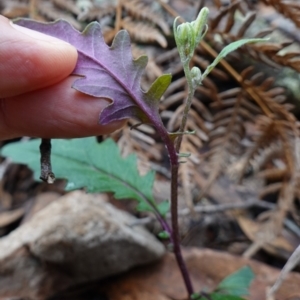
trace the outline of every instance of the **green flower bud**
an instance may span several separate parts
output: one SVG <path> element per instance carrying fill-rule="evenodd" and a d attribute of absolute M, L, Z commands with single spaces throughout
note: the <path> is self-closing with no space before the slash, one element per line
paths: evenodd
<path fill-rule="evenodd" d="M 199 13 L 197 19 L 191 23 L 193 27 L 196 41 L 196 44 L 197 46 L 206 33 L 207 29 L 207 22 L 209 13 L 209 9 L 207 7 L 203 7 Z"/>
<path fill-rule="evenodd" d="M 195 88 L 199 85 L 201 84 L 202 80 L 202 74 L 199 68 L 194 66 L 191 70 L 192 83 L 194 88 Z"/>
<path fill-rule="evenodd" d="M 191 59 L 193 55 L 196 46 L 194 30 L 191 24 L 191 23 L 186 22 L 180 25 L 176 28 L 176 25 L 177 17 L 174 22 L 174 33 L 177 46 L 181 59 L 184 62 Z"/>

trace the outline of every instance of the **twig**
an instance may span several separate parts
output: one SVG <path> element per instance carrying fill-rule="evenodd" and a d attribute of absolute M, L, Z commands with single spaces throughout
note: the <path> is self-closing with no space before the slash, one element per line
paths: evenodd
<path fill-rule="evenodd" d="M 239 209 L 245 209 L 253 207 L 257 207 L 269 209 L 273 209 L 277 206 L 275 204 L 269 203 L 265 201 L 262 201 L 254 199 L 252 200 L 248 200 L 247 202 L 243 203 L 233 203 L 225 204 L 213 205 L 201 206 L 199 205 L 194 207 L 194 211 L 198 213 L 215 213 L 224 211 L 228 210 Z M 191 213 L 189 208 L 186 208 L 179 211 L 179 215 L 181 216 L 185 216 L 190 214 Z"/>
<path fill-rule="evenodd" d="M 256 254 L 262 247 L 264 243 L 265 242 L 260 240 L 258 241 L 254 241 L 243 254 L 242 256 L 246 258 L 250 258 Z"/>
<path fill-rule="evenodd" d="M 197 213 L 214 213 L 223 212 L 228 210 L 241 209 L 246 209 L 254 207 L 258 207 L 268 209 L 273 209 L 277 206 L 276 205 L 271 203 L 265 202 L 267 201 L 252 199 L 254 200 L 248 200 L 247 202 L 243 203 L 235 203 L 225 204 L 201 206 L 199 205 L 194 207 L 194 211 Z M 150 217 L 146 217 L 144 218 L 139 219 L 135 222 L 134 222 L 132 226 L 139 225 L 144 225 L 148 224 L 154 220 L 154 218 Z M 191 214 L 191 212 L 189 208 L 185 208 L 183 209 L 178 211 L 178 216 L 182 217 Z M 171 218 L 171 214 L 167 213 L 166 217 L 169 219 Z"/>
<path fill-rule="evenodd" d="M 42 139 L 40 146 L 40 153 L 41 157 L 40 161 L 41 165 L 41 174 L 40 179 L 48 183 L 49 184 L 53 184 L 55 180 L 55 176 L 53 172 L 52 173 L 51 160 L 51 140 L 49 139 Z"/>
<path fill-rule="evenodd" d="M 300 238 L 300 230 L 298 226 L 291 220 L 286 218 L 284 221 L 284 224 L 286 228 L 287 228 L 296 235 Z"/>
<path fill-rule="evenodd" d="M 300 259 L 300 245 L 299 245 L 290 257 L 285 265 L 281 271 L 276 281 L 272 287 L 268 292 L 267 295 L 267 299 L 272 299 L 274 295 L 281 285 L 286 278 L 289 272 L 299 263 Z"/>

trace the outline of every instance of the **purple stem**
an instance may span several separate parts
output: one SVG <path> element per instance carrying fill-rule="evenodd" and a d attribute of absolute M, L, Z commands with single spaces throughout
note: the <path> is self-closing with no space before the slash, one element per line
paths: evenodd
<path fill-rule="evenodd" d="M 178 155 L 176 150 L 174 144 L 165 128 L 162 123 L 154 124 L 163 141 L 167 149 L 171 166 L 171 213 L 172 233 L 171 240 L 173 244 L 174 251 L 175 257 L 183 278 L 189 297 L 194 293 L 190 277 L 185 263 L 182 254 L 180 244 L 179 230 L 178 221 L 178 170 L 179 168 Z"/>

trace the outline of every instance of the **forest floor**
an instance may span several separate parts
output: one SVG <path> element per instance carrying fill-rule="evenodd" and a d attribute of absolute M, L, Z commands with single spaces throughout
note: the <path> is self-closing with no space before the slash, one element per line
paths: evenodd
<path fill-rule="evenodd" d="M 208 35 L 196 50 L 193 64 L 203 70 L 213 59 L 214 51 L 219 52 L 227 43 L 246 37 L 272 37 L 267 43 L 246 46 L 228 56 L 226 62 L 219 65 L 197 90 L 188 122 L 188 130 L 195 130 L 196 134 L 184 136 L 181 152 L 191 153 L 191 157 L 180 167 L 180 197 L 179 202 L 181 242 L 184 247 L 184 255 L 192 275 L 192 280 L 197 290 L 205 288 L 212 289 L 225 277 L 245 265 L 251 265 L 256 277 L 247 299 L 262 300 L 285 264 L 300 243 L 300 177 L 297 151 L 299 142 L 298 125 L 300 93 L 299 89 L 300 55 L 300 6 L 296 4 L 291 8 L 282 0 L 242 1 L 224 0 L 191 1 L 185 0 L 154 1 L 140 0 L 116 1 L 84 0 L 0 0 L 0 13 L 8 18 L 28 17 L 40 21 L 66 20 L 80 31 L 90 22 L 98 21 L 101 25 L 105 40 L 109 45 L 119 29 L 126 29 L 131 36 L 133 57 L 148 54 L 149 62 L 141 83 L 143 89 L 147 89 L 158 76 L 170 72 L 174 78 L 160 105 L 161 116 L 168 131 L 174 132 L 179 128 L 180 118 L 187 93 L 186 81 L 172 34 L 173 18 L 179 15 L 186 20 L 193 20 L 203 4 L 210 8 Z M 173 256 L 169 253 L 158 263 L 135 269 L 119 276 L 74 287 L 69 290 L 54 296 L 50 299 L 121 300 L 129 299 L 158 300 L 185 299 L 185 290 Z M 59 179 L 52 185 L 34 180 L 32 171 L 26 166 L 12 162 L 2 156 L 0 166 L 0 237 L 6 236 L 25 223 L 35 214 L 65 194 L 66 181 Z M 169 198 L 170 174 L 167 155 L 159 137 L 152 127 L 144 125 L 131 129 L 136 123 L 130 120 L 124 128 L 110 136 L 98 137 L 99 142 L 111 137 L 118 145 L 123 156 L 136 152 L 140 172 L 144 174 L 150 170 L 156 171 L 154 197 L 158 202 Z M 274 299 L 300 299 L 299 274 L 300 268 L 297 262 L 294 270 L 279 290 Z M 110 195 L 110 202 L 119 208 L 144 219 L 149 218 L 147 228 L 155 234 L 161 230 L 150 215 L 138 213 L 134 208 L 134 200 L 118 201 Z M 0 147 L 20 140 L 2 141 Z M 30 138 L 22 137 L 21 141 L 25 142 Z"/>

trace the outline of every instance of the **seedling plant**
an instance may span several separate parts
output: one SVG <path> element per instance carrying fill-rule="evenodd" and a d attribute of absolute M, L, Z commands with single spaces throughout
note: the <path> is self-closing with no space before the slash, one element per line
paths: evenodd
<path fill-rule="evenodd" d="M 53 143 L 52 161 L 57 163 L 57 177 L 68 178 L 67 190 L 84 187 L 90 192 L 103 191 L 114 192 L 116 198 L 131 198 L 138 201 L 138 210 L 151 211 L 161 223 L 163 230 L 161 237 L 169 238 L 190 299 L 203 299 L 208 297 L 212 299 L 240 299 L 241 294 L 223 297 L 212 294 L 208 296 L 203 293 L 195 293 L 181 252 L 178 222 L 178 171 L 180 164 L 190 155 L 186 153 L 179 153 L 183 135 L 194 133 L 185 131 L 188 115 L 196 89 L 213 69 L 227 54 L 248 43 L 265 41 L 265 39 L 245 39 L 234 42 L 224 48 L 207 69 L 202 73 L 198 67 L 189 68 L 195 50 L 207 32 L 208 8 L 203 7 L 195 21 L 178 24 L 179 17 L 175 19 L 173 27 L 174 36 L 188 85 L 188 93 L 180 127 L 177 132 L 168 132 L 163 123 L 159 114 L 159 103 L 161 98 L 171 82 L 172 74 L 165 74 L 156 79 L 147 92 L 143 92 L 140 86 L 140 80 L 147 63 L 147 56 L 142 56 L 135 60 L 132 58 L 130 41 L 128 33 L 123 30 L 116 35 L 110 48 L 104 41 L 101 32 L 100 25 L 96 22 L 90 23 L 81 34 L 65 21 L 60 20 L 53 23 L 45 24 L 26 19 L 16 20 L 17 24 L 64 40 L 75 46 L 78 52 L 78 60 L 73 73 L 82 77 L 75 81 L 72 87 L 81 92 L 96 97 L 104 97 L 110 99 L 111 103 L 100 113 L 99 123 L 104 125 L 114 121 L 134 118 L 138 120 L 139 124 L 146 123 L 155 127 L 167 150 L 170 162 L 171 176 L 170 200 L 159 204 L 155 203 L 151 190 L 155 175 L 151 172 L 142 178 L 134 168 L 135 158 L 131 156 L 125 159 L 121 158 L 116 147 L 110 139 L 100 145 L 90 138 L 78 140 L 61 141 Z M 22 146 L 7 145 L 2 151 L 2 155 L 11 157 L 16 161 L 28 164 L 33 170 L 37 170 L 39 166 L 35 162 L 37 154 L 30 151 L 38 145 L 36 140 Z M 40 147 L 41 153 L 41 178 L 50 183 L 54 181 L 50 160 L 51 140 L 43 139 Z M 171 227 L 166 220 L 165 216 L 170 207 L 171 214 Z M 20 157 L 20 151 L 27 154 Z M 80 169 L 82 174 L 77 174 Z"/>

